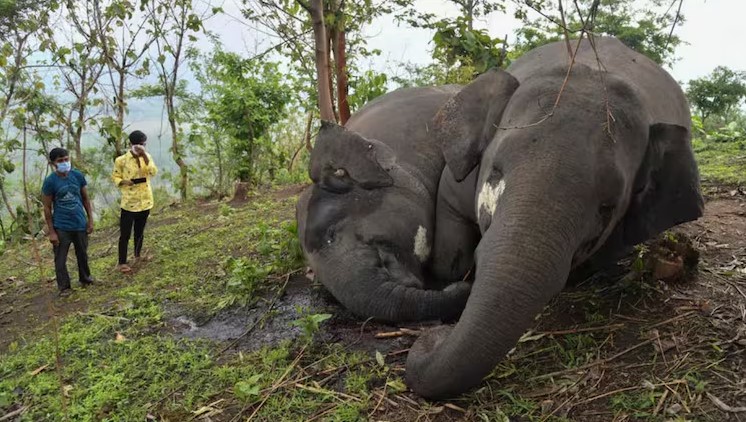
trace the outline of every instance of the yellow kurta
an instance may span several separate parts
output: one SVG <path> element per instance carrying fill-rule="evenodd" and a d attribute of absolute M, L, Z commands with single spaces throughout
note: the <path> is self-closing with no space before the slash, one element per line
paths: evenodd
<path fill-rule="evenodd" d="M 115 184 L 120 189 L 121 197 L 120 207 L 126 211 L 137 212 L 148 210 L 153 207 L 153 196 L 150 181 L 153 176 L 157 174 L 157 168 L 151 155 L 146 152 L 148 159 L 148 164 L 146 165 L 143 159 L 134 157 L 130 151 L 116 158 L 112 174 L 112 178 Z M 129 180 L 144 177 L 147 179 L 145 183 L 136 184 L 129 186 L 121 186 L 119 185 L 122 180 Z"/>

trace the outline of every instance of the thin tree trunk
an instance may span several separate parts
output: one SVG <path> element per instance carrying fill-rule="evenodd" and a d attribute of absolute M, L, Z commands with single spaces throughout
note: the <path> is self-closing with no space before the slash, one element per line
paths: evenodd
<path fill-rule="evenodd" d="M 334 115 L 334 122 L 339 122 L 339 116 L 338 109 L 335 103 L 335 95 L 334 78 L 335 72 L 332 63 L 332 40 L 336 38 L 336 30 L 328 28 L 326 28 L 326 47 L 327 51 L 326 62 L 328 80 L 329 94 L 331 101 L 332 110 Z"/>
<path fill-rule="evenodd" d="M 310 142 L 310 130 L 312 125 L 313 119 L 313 112 L 309 112 L 302 141 L 301 144 L 291 157 L 290 163 L 288 167 L 288 171 L 292 171 L 293 166 L 296 159 L 298 155 L 305 145 L 305 148 L 311 153 L 312 149 Z"/>
<path fill-rule="evenodd" d="M 180 196 L 183 201 L 187 199 L 188 182 L 188 167 L 180 151 L 180 134 L 178 131 L 178 127 L 175 116 L 175 107 L 173 101 L 173 93 L 170 88 L 166 96 L 168 119 L 172 134 L 172 148 L 171 146 L 172 155 L 180 170 L 180 182 L 179 184 Z M 174 85 L 172 89 L 176 86 Z"/>
<path fill-rule="evenodd" d="M 5 180 L 3 179 L 1 180 L 0 181 L 0 194 L 2 197 L 5 206 L 12 220 L 15 220 L 17 217 L 10 203 L 10 201 L 7 195 L 7 193 L 4 187 Z"/>
<path fill-rule="evenodd" d="M 224 187 L 224 175 L 222 153 L 222 148 L 220 140 L 220 136 L 215 136 L 215 142 L 216 152 L 218 172 L 218 187 L 217 192 L 221 200 L 225 196 Z"/>
<path fill-rule="evenodd" d="M 311 0 L 309 4 L 303 2 L 298 0 L 299 4 L 309 12 L 312 21 L 313 27 L 315 46 L 315 61 L 317 72 L 318 95 L 320 118 L 325 121 L 336 122 L 332 103 L 329 70 L 328 64 L 329 60 L 328 43 L 323 13 L 323 0 Z"/>
<path fill-rule="evenodd" d="M 344 23 L 344 19 L 340 17 L 339 25 L 332 40 L 332 48 L 334 53 L 337 87 L 337 96 L 339 119 L 340 125 L 344 125 L 350 117 L 350 110 L 348 100 L 348 83 L 346 63 L 346 45 Z M 342 8 L 344 4 L 343 2 L 337 12 L 338 16 L 342 17 Z"/>
<path fill-rule="evenodd" d="M 85 118 L 85 99 L 84 97 L 80 99 L 80 103 L 78 107 L 78 112 L 77 125 L 74 136 L 75 158 L 78 163 L 82 163 L 82 137 L 83 129 Z"/>
<path fill-rule="evenodd" d="M 120 137 L 116 139 L 115 146 L 116 155 L 120 156 L 126 148 L 124 137 L 122 136 L 124 129 L 124 123 L 125 105 L 124 101 L 125 89 L 125 76 L 124 71 L 119 71 L 119 81 L 116 100 L 117 113 L 116 118 L 117 126 L 120 132 Z"/>

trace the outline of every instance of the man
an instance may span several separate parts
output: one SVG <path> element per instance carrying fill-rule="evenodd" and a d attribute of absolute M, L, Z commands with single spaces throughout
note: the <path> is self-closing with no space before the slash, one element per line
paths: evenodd
<path fill-rule="evenodd" d="M 124 154 L 116 158 L 112 174 L 112 179 L 121 192 L 120 236 L 118 247 L 119 252 L 118 269 L 123 273 L 131 273 L 127 258 L 127 252 L 130 236 L 134 227 L 134 256 L 136 260 L 140 259 L 144 237 L 144 231 L 148 216 L 153 206 L 153 197 L 150 180 L 158 172 L 151 156 L 145 150 L 147 136 L 142 132 L 137 130 L 130 133 L 129 138 L 131 149 Z"/>
<path fill-rule="evenodd" d="M 69 273 L 66 266 L 70 243 L 74 246 L 78 267 L 79 282 L 85 287 L 93 283 L 88 262 L 87 250 L 88 240 L 88 234 L 93 233 L 93 218 L 92 209 L 87 190 L 87 182 L 83 174 L 77 170 L 72 168 L 68 151 L 62 148 L 54 148 L 49 153 L 49 162 L 55 171 L 44 180 L 42 188 L 44 213 L 47 226 L 49 239 L 53 246 L 55 261 L 55 273 L 60 296 L 67 296 L 72 292 Z"/>

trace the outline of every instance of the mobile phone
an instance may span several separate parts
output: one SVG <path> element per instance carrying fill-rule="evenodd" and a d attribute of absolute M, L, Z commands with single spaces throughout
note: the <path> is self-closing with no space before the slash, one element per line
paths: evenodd
<path fill-rule="evenodd" d="M 146 182 L 147 179 L 144 177 L 140 178 L 135 178 L 130 180 L 135 184 L 138 184 Z"/>

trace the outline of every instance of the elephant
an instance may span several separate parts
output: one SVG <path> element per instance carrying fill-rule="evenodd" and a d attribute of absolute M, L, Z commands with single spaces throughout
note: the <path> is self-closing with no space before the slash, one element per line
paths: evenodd
<path fill-rule="evenodd" d="M 411 348 L 406 361 L 406 381 L 411 390 L 428 399 L 450 398 L 476 388 L 533 324 L 535 316 L 563 289 L 571 271 L 598 254 L 608 257 L 676 225 L 701 218 L 704 206 L 698 171 L 691 147 L 691 116 L 687 101 L 678 83 L 656 63 L 612 37 L 595 37 L 578 41 L 574 59 L 569 58 L 565 42 L 554 42 L 529 51 L 503 70 L 493 68 L 477 77 L 444 105 L 434 118 L 436 136 L 442 144 L 448 171 L 443 172 L 442 186 L 457 183 L 475 187 L 468 205 L 453 203 L 451 214 L 461 213 L 460 220 L 436 218 L 436 236 L 450 236 L 476 224 L 478 240 L 466 234 L 453 242 L 464 249 L 474 248 L 475 279 L 466 306 L 455 325 L 442 325 L 423 332 Z M 442 265 L 441 272 L 463 272 L 465 266 L 455 261 L 455 246 L 439 257 L 452 260 Z"/>
<path fill-rule="evenodd" d="M 354 114 L 343 127 L 331 122 L 322 122 L 310 160 L 309 173 L 313 183 L 301 193 L 296 208 L 300 244 L 307 261 L 320 281 L 343 306 L 357 316 L 389 322 L 456 319 L 463 309 L 470 291 L 471 283 L 458 281 L 444 287 L 430 279 L 426 270 L 432 248 L 435 201 L 439 179 L 445 163 L 440 145 L 432 135 L 431 119 L 443 104 L 461 89 L 457 84 L 437 87 L 401 88 L 374 99 Z"/>

